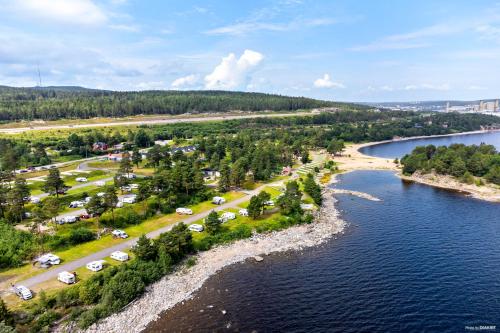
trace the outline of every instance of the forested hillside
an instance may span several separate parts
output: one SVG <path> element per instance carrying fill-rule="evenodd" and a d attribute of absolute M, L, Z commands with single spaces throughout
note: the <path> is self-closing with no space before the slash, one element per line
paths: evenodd
<path fill-rule="evenodd" d="M 0 121 L 31 120 L 35 119 L 50 120 L 69 118 L 117 117 L 145 114 L 169 114 L 174 115 L 192 112 L 204 113 L 209 112 L 225 112 L 233 110 L 254 111 L 268 110 L 279 111 L 292 111 L 296 110 L 323 107 L 339 107 L 345 109 L 367 109 L 368 107 L 343 103 L 330 102 L 301 97 L 291 97 L 271 94 L 219 91 L 160 91 L 120 92 L 88 89 L 77 87 L 16 88 L 0 86 Z"/>

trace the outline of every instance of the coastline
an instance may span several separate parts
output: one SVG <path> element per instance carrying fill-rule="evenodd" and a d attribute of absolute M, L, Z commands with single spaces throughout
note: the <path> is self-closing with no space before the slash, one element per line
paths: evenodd
<path fill-rule="evenodd" d="M 352 145 L 346 148 L 346 156 L 342 156 L 338 159 L 340 163 L 345 163 L 345 172 L 373 169 L 380 170 L 391 170 L 395 171 L 396 176 L 404 181 L 417 183 L 461 193 L 468 195 L 476 199 L 492 202 L 500 202 L 500 189 L 490 185 L 479 186 L 472 184 L 462 183 L 453 177 L 444 175 L 430 174 L 425 175 L 417 174 L 410 176 L 403 175 L 399 167 L 395 165 L 391 159 L 366 155 L 361 152 L 361 148 L 365 147 L 394 142 L 426 138 L 468 135 L 500 131 L 500 130 L 481 130 L 477 131 L 464 132 L 441 135 L 411 137 Z"/>
<path fill-rule="evenodd" d="M 159 281 L 148 287 L 146 292 L 139 298 L 128 305 L 125 309 L 102 320 L 88 328 L 85 332 L 89 333 L 114 332 L 138 332 L 143 330 L 152 322 L 158 319 L 163 312 L 169 310 L 177 304 L 193 297 L 194 293 L 201 288 L 207 279 L 229 265 L 242 262 L 250 258 L 279 252 L 294 251 L 319 245 L 331 239 L 336 235 L 342 234 L 347 224 L 340 216 L 340 212 L 335 207 L 336 200 L 333 195 L 334 191 L 328 188 L 329 184 L 325 185 L 323 194 L 324 198 L 323 205 L 316 213 L 314 222 L 306 225 L 298 225 L 279 231 L 263 234 L 254 234 L 251 238 L 238 241 L 227 245 L 223 245 L 196 255 L 197 264 L 190 268 L 182 268 L 174 273 L 166 276 Z M 60 332 L 75 331 L 74 327 L 61 327 L 56 331 Z"/>

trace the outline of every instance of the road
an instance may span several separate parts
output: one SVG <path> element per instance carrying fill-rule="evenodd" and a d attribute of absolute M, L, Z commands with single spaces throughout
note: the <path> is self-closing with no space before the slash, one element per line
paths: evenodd
<path fill-rule="evenodd" d="M 187 123 L 192 122 L 203 122 L 223 120 L 260 118 L 263 117 L 283 117 L 296 116 L 311 115 L 311 112 L 297 112 L 293 113 L 283 113 L 261 114 L 230 115 L 224 116 L 223 115 L 217 116 L 193 117 L 163 118 L 153 119 L 135 120 L 114 122 L 92 123 L 85 124 L 63 125 L 34 126 L 30 127 L 8 128 L 1 128 L 0 133 L 11 134 L 23 133 L 23 132 L 40 130 L 69 129 L 87 128 L 94 127 L 124 126 L 137 125 L 150 124 L 154 125 L 159 124 Z"/>
<path fill-rule="evenodd" d="M 136 237 L 108 248 L 76 260 L 56 266 L 44 272 L 23 281 L 19 281 L 16 285 L 23 285 L 29 288 L 52 279 L 57 279 L 57 277 L 60 272 L 67 271 L 72 272 L 92 261 L 99 260 L 109 257 L 112 252 L 117 251 L 122 251 L 131 248 L 137 241 L 139 237 Z M 240 204 L 249 200 L 250 200 L 251 196 L 257 194 L 265 187 L 273 185 L 268 183 L 267 185 L 263 185 L 251 191 L 245 192 L 246 195 L 238 199 L 219 206 L 214 206 L 214 211 L 219 211 L 237 207 Z M 199 220 L 207 216 L 211 210 L 186 217 L 183 221 L 184 223 L 189 224 Z M 173 226 L 174 224 L 157 229 L 145 235 L 150 238 L 156 238 L 162 233 L 169 231 Z"/>
<path fill-rule="evenodd" d="M 113 180 L 113 177 L 110 177 L 101 179 L 95 181 L 91 181 L 79 184 L 73 186 L 68 190 L 73 190 L 87 187 L 95 185 L 95 183 L 96 181 L 100 181 L 107 182 Z M 36 198 L 34 197 L 41 199 L 46 197 L 49 196 L 49 193 L 44 193 L 36 195 L 31 195 L 32 198 Z M 83 174 L 82 177 L 84 176 Z"/>

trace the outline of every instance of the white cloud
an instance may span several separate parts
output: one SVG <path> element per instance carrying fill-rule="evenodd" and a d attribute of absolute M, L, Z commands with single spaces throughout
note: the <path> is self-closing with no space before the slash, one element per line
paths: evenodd
<path fill-rule="evenodd" d="M 424 84 L 414 84 L 406 85 L 403 90 L 431 90 L 442 91 L 446 91 L 450 90 L 450 86 L 448 83 L 440 84 L 441 85 L 422 83 Z"/>
<path fill-rule="evenodd" d="M 314 81 L 314 83 L 313 83 L 316 88 L 345 88 L 345 86 L 341 83 L 332 81 L 329 74 L 324 74 L 322 78 L 319 78 Z"/>
<path fill-rule="evenodd" d="M 281 32 L 285 31 L 298 30 L 302 28 L 311 27 L 328 26 L 337 23 L 336 20 L 329 18 L 315 18 L 317 19 L 303 20 L 295 20 L 285 23 L 274 23 L 251 20 L 224 26 L 205 31 L 206 34 L 213 35 L 234 35 L 232 36 L 242 35 L 253 32 L 262 31 L 266 31 Z"/>
<path fill-rule="evenodd" d="M 150 81 L 146 82 L 141 82 L 136 85 L 135 84 L 136 89 L 141 90 L 160 90 L 165 89 L 165 85 L 163 81 Z"/>
<path fill-rule="evenodd" d="M 484 90 L 488 89 L 482 86 L 474 85 L 470 85 L 468 88 L 468 90 L 476 90 L 474 91 L 480 90 Z"/>
<path fill-rule="evenodd" d="M 260 64 L 264 57 L 261 53 L 250 50 L 245 50 L 238 60 L 233 52 L 222 59 L 221 63 L 217 65 L 211 74 L 205 76 L 205 89 L 234 89 L 243 85 L 248 79 L 248 75 L 254 68 Z"/>
<path fill-rule="evenodd" d="M 61 23 L 75 25 L 99 25 L 105 23 L 108 19 L 106 14 L 95 3 L 90 0 L 24 0 L 22 1 L 13 1 L 7 2 L 6 9 L 21 17 L 43 20 L 53 23 Z"/>
<path fill-rule="evenodd" d="M 139 26 L 133 25 L 126 25 L 118 24 L 116 25 L 111 25 L 109 26 L 111 29 L 123 31 L 130 32 L 139 32 L 140 30 Z"/>
<path fill-rule="evenodd" d="M 187 86 L 192 86 L 198 82 L 199 78 L 197 75 L 193 74 L 178 78 L 171 83 L 171 87 L 178 89 L 183 88 Z"/>

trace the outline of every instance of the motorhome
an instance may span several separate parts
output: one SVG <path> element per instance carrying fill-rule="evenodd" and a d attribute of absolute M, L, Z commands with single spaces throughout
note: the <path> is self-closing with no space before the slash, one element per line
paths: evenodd
<path fill-rule="evenodd" d="M 83 207 L 85 204 L 85 202 L 81 201 L 73 201 L 67 206 L 70 208 L 76 208 Z"/>
<path fill-rule="evenodd" d="M 57 256 L 51 253 L 47 253 L 47 254 L 41 256 L 35 261 L 39 262 L 41 267 L 46 268 L 47 268 L 53 265 L 59 265 L 60 263 L 60 258 Z"/>
<path fill-rule="evenodd" d="M 112 253 L 111 253 L 110 257 L 118 261 L 127 261 L 129 258 L 128 254 L 124 252 L 120 251 L 116 251 Z"/>
<path fill-rule="evenodd" d="M 213 198 L 212 203 L 217 204 L 215 205 L 220 205 L 226 202 L 225 198 L 217 196 L 216 196 L 214 197 Z"/>
<path fill-rule="evenodd" d="M 234 213 L 230 212 L 224 212 L 219 219 L 222 223 L 229 221 L 227 220 L 232 220 L 236 218 L 236 215 Z"/>
<path fill-rule="evenodd" d="M 97 260 L 99 261 L 95 261 L 89 262 L 86 266 L 86 268 L 92 271 L 97 272 L 103 269 L 103 264 L 106 262 L 103 260 Z"/>
<path fill-rule="evenodd" d="M 132 204 L 136 202 L 136 195 L 131 195 L 123 197 L 121 201 L 124 203 Z"/>
<path fill-rule="evenodd" d="M 13 290 L 15 294 L 23 300 L 28 300 L 32 298 L 33 296 L 33 295 L 30 289 L 24 286 L 20 285 L 18 286 L 13 286 Z"/>
<path fill-rule="evenodd" d="M 189 230 L 197 232 L 201 232 L 205 229 L 204 228 L 202 225 L 198 224 L 190 224 L 188 227 Z"/>
<path fill-rule="evenodd" d="M 78 221 L 78 216 L 64 216 L 60 218 L 55 221 L 59 224 L 72 223 L 74 223 Z"/>
<path fill-rule="evenodd" d="M 125 239 L 129 237 L 127 233 L 122 230 L 117 229 L 112 231 L 112 234 L 114 238 L 120 238 Z"/>
<path fill-rule="evenodd" d="M 181 208 L 177 208 L 176 211 L 177 214 L 188 215 L 192 215 L 193 213 L 191 209 L 187 208 L 179 207 Z"/>
<path fill-rule="evenodd" d="M 65 271 L 58 273 L 58 280 L 64 283 L 69 284 L 73 284 L 76 282 L 76 278 L 74 274 L 66 271 Z"/>

